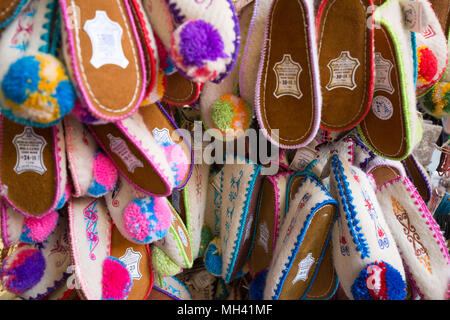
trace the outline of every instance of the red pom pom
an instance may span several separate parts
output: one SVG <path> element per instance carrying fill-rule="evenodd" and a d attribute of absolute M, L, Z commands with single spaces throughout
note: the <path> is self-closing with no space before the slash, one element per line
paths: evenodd
<path fill-rule="evenodd" d="M 418 68 L 418 73 L 419 77 L 426 82 L 431 82 L 437 73 L 438 69 L 438 62 L 436 57 L 430 49 L 426 47 L 419 47 L 418 50 L 418 59 L 419 63 Z"/>

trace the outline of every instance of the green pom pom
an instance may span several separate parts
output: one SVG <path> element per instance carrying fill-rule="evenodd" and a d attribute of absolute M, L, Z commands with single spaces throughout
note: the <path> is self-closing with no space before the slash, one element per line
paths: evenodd
<path fill-rule="evenodd" d="M 154 246 L 152 249 L 152 264 L 154 269 L 160 276 L 164 277 L 168 277 L 173 276 L 179 273 L 181 269 L 164 251 L 159 248 Z"/>
<path fill-rule="evenodd" d="M 220 130 L 225 131 L 231 127 L 232 121 L 234 117 L 234 107 L 232 103 L 228 101 L 218 100 L 213 106 L 211 114 L 212 120 L 214 125 Z"/>
<path fill-rule="evenodd" d="M 206 249 L 208 245 L 211 241 L 213 239 L 213 235 L 211 230 L 209 226 L 204 225 L 202 228 L 201 233 L 201 239 L 200 246 L 198 254 L 198 257 L 203 257 L 206 251 Z"/>

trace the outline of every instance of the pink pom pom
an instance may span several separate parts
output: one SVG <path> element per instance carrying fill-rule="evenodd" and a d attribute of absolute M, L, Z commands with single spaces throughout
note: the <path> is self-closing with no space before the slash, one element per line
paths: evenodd
<path fill-rule="evenodd" d="M 188 160 L 181 146 L 177 144 L 172 144 L 164 146 L 165 154 L 175 176 L 175 186 L 180 185 L 186 176 L 189 170 L 189 165 Z"/>
<path fill-rule="evenodd" d="M 59 215 L 55 210 L 41 218 L 28 217 L 24 219 L 23 232 L 21 239 L 24 242 L 33 243 L 37 243 L 45 241 L 54 230 L 56 226 L 58 221 Z"/>
<path fill-rule="evenodd" d="M 93 171 L 94 179 L 108 190 L 112 190 L 113 189 L 118 178 L 118 171 L 117 169 L 109 158 L 101 152 L 97 152 L 94 158 Z"/>
<path fill-rule="evenodd" d="M 171 224 L 172 215 L 170 207 L 166 198 L 162 197 L 156 197 L 154 201 L 155 202 L 154 207 L 155 215 L 159 223 L 158 224 L 156 230 L 158 231 L 163 230 L 167 230 L 170 228 Z"/>
<path fill-rule="evenodd" d="M 102 293 L 102 300 L 125 300 L 128 296 L 131 290 L 133 284 L 131 276 L 126 266 L 123 262 L 118 259 L 114 257 L 107 257 L 103 263 Z"/>

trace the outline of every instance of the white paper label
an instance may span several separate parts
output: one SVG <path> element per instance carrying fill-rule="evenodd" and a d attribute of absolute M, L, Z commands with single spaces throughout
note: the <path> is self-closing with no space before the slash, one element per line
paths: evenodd
<path fill-rule="evenodd" d="M 90 62 L 97 69 L 103 66 L 103 65 L 112 64 L 116 65 L 124 69 L 128 66 L 129 62 L 124 54 L 121 41 L 123 33 L 122 27 L 118 23 L 111 20 L 105 11 L 97 10 L 94 19 L 86 21 L 83 29 L 88 35 L 91 41 L 93 53 Z"/>
<path fill-rule="evenodd" d="M 273 69 L 276 75 L 277 82 L 276 87 L 274 94 L 275 98 L 279 98 L 282 96 L 289 95 L 300 99 L 303 95 L 300 90 L 299 79 L 300 74 L 302 71 L 300 64 L 292 60 L 291 54 L 284 54 L 282 61 L 275 64 Z"/>
<path fill-rule="evenodd" d="M 308 278 L 308 274 L 311 267 L 314 263 L 316 259 L 313 258 L 311 253 L 309 253 L 304 259 L 299 262 L 298 267 L 298 271 L 296 276 L 292 282 L 292 284 L 294 284 L 299 281 L 306 281 Z"/>
<path fill-rule="evenodd" d="M 333 90 L 337 88 L 345 88 L 353 90 L 358 86 L 355 82 L 355 74 L 357 69 L 360 65 L 359 60 L 351 56 L 349 51 L 342 51 L 339 57 L 330 61 L 327 65 L 330 71 L 330 78 L 329 82 L 326 87 L 329 91 Z"/>
<path fill-rule="evenodd" d="M 169 130 L 166 128 L 161 129 L 157 128 L 154 128 L 152 132 L 155 139 L 157 143 L 161 145 L 166 144 L 172 145 L 175 144 L 172 139 Z"/>
<path fill-rule="evenodd" d="M 377 52 L 375 54 L 375 66 L 376 74 L 374 88 L 374 92 L 379 91 L 384 91 L 392 94 L 395 90 L 392 85 L 391 80 L 391 72 L 393 65 L 390 61 L 382 57 L 381 53 Z"/>
<path fill-rule="evenodd" d="M 391 118 L 393 114 L 393 106 L 390 100 L 387 98 L 383 96 L 377 96 L 373 98 L 372 106 L 372 110 L 375 115 L 380 119 L 383 120 L 387 120 Z"/>
<path fill-rule="evenodd" d="M 109 138 L 111 151 L 117 155 L 125 164 L 129 172 L 134 173 L 134 170 L 138 167 L 144 167 L 143 163 L 131 152 L 126 143 L 123 139 L 119 137 L 114 137 L 111 133 L 106 136 Z"/>
<path fill-rule="evenodd" d="M 406 29 L 415 32 L 422 33 L 426 29 L 427 25 L 426 17 L 424 7 L 422 7 L 426 4 L 420 1 L 403 0 L 400 2 L 402 7 L 404 16 L 404 24 Z"/>
<path fill-rule="evenodd" d="M 135 251 L 131 248 L 128 248 L 123 256 L 119 258 L 126 266 L 126 267 L 130 273 L 132 279 L 139 280 L 142 278 L 142 274 L 140 272 L 139 266 L 140 260 L 142 257 L 141 253 Z"/>
<path fill-rule="evenodd" d="M 15 136 L 12 142 L 16 148 L 17 156 L 16 164 L 14 170 L 17 174 L 21 174 L 25 172 L 35 172 L 41 175 L 43 175 L 47 170 L 43 161 L 43 151 L 47 143 L 43 137 L 38 135 L 34 132 L 33 128 L 27 126 L 22 134 Z"/>

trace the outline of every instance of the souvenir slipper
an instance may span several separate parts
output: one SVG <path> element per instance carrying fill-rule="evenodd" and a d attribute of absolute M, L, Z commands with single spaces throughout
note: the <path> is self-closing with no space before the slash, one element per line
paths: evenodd
<path fill-rule="evenodd" d="M 432 192 L 431 179 L 425 168 L 418 162 L 414 155 L 412 154 L 402 161 L 403 166 L 409 179 L 413 184 L 416 188 L 424 202 L 427 203 L 430 201 Z"/>
<path fill-rule="evenodd" d="M 53 233 L 43 243 L 35 244 L 35 248 L 39 249 L 45 261 L 45 269 L 42 277 L 38 283 L 30 289 L 18 295 L 23 299 L 30 300 L 40 300 L 45 297 L 54 290 L 62 283 L 64 283 L 69 275 L 67 270 L 71 262 L 69 237 L 68 234 L 68 225 L 66 216 L 61 216 Z"/>
<path fill-rule="evenodd" d="M 99 145 L 116 166 L 122 176 L 139 191 L 149 195 L 166 196 L 170 194 L 174 185 L 174 175 L 164 151 L 148 129 L 143 118 L 138 111 L 132 116 L 118 122 L 96 125 L 88 125 L 89 130 Z"/>
<path fill-rule="evenodd" d="M 221 135 L 216 135 L 214 130 L 210 130 L 212 136 L 222 140 L 224 135 L 229 136 L 234 139 L 243 134 L 250 126 L 252 122 L 253 111 L 251 106 L 254 100 L 246 101 L 239 97 L 239 89 L 238 84 L 239 78 L 240 62 L 245 47 L 244 45 L 245 37 L 241 41 L 240 51 L 235 65 L 228 76 L 219 84 L 208 82 L 204 85 L 200 98 L 200 107 L 202 119 L 206 130 L 212 128 L 220 131 Z M 239 18 L 239 24 L 242 36 L 246 35 L 249 25 L 253 9 L 253 3 L 244 8 Z"/>
<path fill-rule="evenodd" d="M 70 268 L 73 275 L 67 280 L 78 292 L 81 298 L 87 300 L 123 300 L 127 298 L 130 293 L 133 283 L 132 276 L 128 270 L 126 264 L 117 258 L 110 256 L 112 240 L 113 225 L 108 213 L 107 208 L 102 199 L 85 197 L 81 198 L 72 198 L 68 205 L 69 227 L 70 240 L 72 260 L 74 264 L 74 268 Z"/>
<path fill-rule="evenodd" d="M 314 282 L 325 252 L 328 245 L 336 215 L 337 203 L 329 194 L 319 181 L 311 176 L 305 176 L 296 193 L 294 198 L 289 204 L 289 209 L 280 229 L 280 237 L 277 241 L 268 273 L 263 296 L 265 300 L 296 300 L 304 298 Z"/>
<path fill-rule="evenodd" d="M 396 160 L 402 160 L 410 154 L 416 142 L 420 141 L 420 126 L 416 108 L 415 90 L 414 86 L 413 53 L 411 49 L 415 50 L 411 41 L 411 32 L 403 26 L 403 13 L 399 0 L 388 0 L 376 9 L 373 16 L 376 23 L 380 25 L 380 29 L 375 30 L 375 53 L 376 77 L 372 107 L 366 117 L 357 128 L 365 144 L 375 153 L 385 158 Z"/>
<path fill-rule="evenodd" d="M 169 202 L 168 203 L 171 210 L 171 223 L 170 228 L 166 236 L 160 240 L 156 241 L 153 245 L 159 248 L 177 265 L 181 268 L 191 268 L 193 264 L 193 255 L 190 235 L 183 220 L 177 212 Z"/>
<path fill-rule="evenodd" d="M 240 45 L 240 36 L 239 23 L 235 8 L 231 0 L 210 2 L 194 2 L 183 0 L 166 0 L 174 21 L 177 26 L 171 38 L 170 58 L 176 66 L 179 72 L 189 79 L 202 83 L 208 81 L 219 83 L 230 73 L 237 59 Z"/>
<path fill-rule="evenodd" d="M 358 167 L 364 171 L 368 163 L 373 160 L 376 156 L 359 138 L 360 137 L 355 137 L 353 138 L 354 148 L 354 155 L 353 164 Z"/>
<path fill-rule="evenodd" d="M 110 215 L 114 222 L 115 226 L 125 239 L 136 244 L 149 244 L 165 237 L 170 227 L 171 215 L 171 208 L 166 198 L 150 196 L 140 193 L 121 176 L 112 193 L 105 194 L 104 198 Z"/>
<path fill-rule="evenodd" d="M 162 150 L 163 150 L 174 176 L 174 189 L 180 189 L 184 187 L 191 176 L 193 165 L 193 152 L 190 145 L 190 141 L 184 136 L 173 119 L 168 114 L 162 105 L 159 103 L 141 107 L 139 111 L 142 116 L 143 121 L 149 132 L 151 132 L 155 140 Z"/>
<path fill-rule="evenodd" d="M 347 160 L 348 164 L 353 164 L 354 158 L 354 141 L 349 136 L 334 142 L 322 144 L 316 147 L 318 151 L 316 162 L 313 163 L 307 168 L 311 171 L 315 173 L 320 177 L 320 176 L 324 177 L 328 175 L 326 168 L 330 154 L 338 154 L 341 158 Z"/>
<path fill-rule="evenodd" d="M 339 281 L 335 271 L 332 259 L 332 249 L 331 245 L 328 245 L 325 250 L 315 278 L 310 288 L 304 297 L 305 300 L 323 300 L 330 299 L 334 294 L 338 287 Z M 294 200 L 298 191 L 306 176 L 312 176 L 317 179 L 310 171 L 296 172 L 289 180 L 287 185 L 285 213 L 287 215 L 290 205 Z M 282 219 L 285 219 L 284 215 Z"/>
<path fill-rule="evenodd" d="M 416 33 L 418 68 L 418 75 L 416 87 L 416 93 L 417 97 L 421 97 L 437 83 L 442 76 L 447 67 L 448 57 L 447 39 L 442 27 L 429 1 L 427 0 L 417 0 L 422 7 L 422 13 L 427 24 L 425 28 Z"/>
<path fill-rule="evenodd" d="M 344 131 L 355 127 L 366 115 L 371 105 L 374 82 L 374 58 L 373 54 L 374 44 L 373 21 L 367 18 L 367 12 L 373 5 L 372 0 L 357 1 L 359 0 L 341 1 L 323 0 L 320 6 L 317 17 L 318 48 L 320 73 L 323 101 L 321 128 L 330 131 Z"/>
<path fill-rule="evenodd" d="M 339 202 L 340 212 L 332 233 L 333 262 L 342 288 L 348 298 L 355 300 L 404 300 L 406 296 L 406 279 L 401 257 L 397 249 L 396 243 L 386 222 L 376 197 L 373 185 L 365 173 L 355 166 L 351 166 L 337 155 L 331 155 L 331 194 Z"/>
<path fill-rule="evenodd" d="M 164 102 L 174 106 L 183 106 L 191 104 L 198 100 L 202 89 L 202 83 L 192 81 L 186 78 L 179 72 L 175 72 L 170 74 L 165 75 L 164 90 L 164 94 L 162 98 Z"/>
<path fill-rule="evenodd" d="M 175 277 L 161 277 L 155 275 L 155 280 L 153 290 L 149 300 L 159 300 L 161 299 L 153 299 L 153 292 L 156 288 L 155 297 L 159 297 L 163 298 L 162 300 L 192 300 L 192 296 L 189 290 L 184 283 Z"/>
<path fill-rule="evenodd" d="M 118 171 L 110 159 L 105 155 L 96 142 L 85 125 L 72 115 L 67 115 L 64 120 L 66 148 L 69 167 L 74 188 L 73 195 L 76 197 L 88 196 L 93 197 L 100 197 L 112 191 L 118 179 Z"/>
<path fill-rule="evenodd" d="M 221 180 L 221 170 L 215 170 L 214 164 L 210 169 L 209 179 L 207 189 L 207 197 L 206 202 L 205 215 L 204 219 L 205 225 L 204 229 L 207 229 L 211 235 L 211 237 L 217 237 L 220 233 L 220 226 L 221 206 L 223 199 L 221 192 L 221 186 L 223 182 Z"/>
<path fill-rule="evenodd" d="M 90 112 L 96 117 L 103 120 L 114 121 L 123 119 L 134 113 L 141 103 L 146 92 L 147 78 L 145 60 L 140 40 L 133 17 L 129 1 L 120 0 L 113 2 L 105 0 L 95 1 L 95 5 L 89 1 L 83 0 L 59 0 L 64 24 L 63 32 L 67 40 L 62 42 L 68 52 L 66 64 L 70 66 L 73 79 L 81 96 Z"/>
<path fill-rule="evenodd" d="M 220 232 L 219 237 L 220 241 L 219 246 L 222 253 L 222 269 L 221 275 L 227 284 L 242 275 L 242 269 L 247 262 L 249 258 L 253 244 L 255 232 L 256 208 L 261 181 L 261 172 L 262 166 L 254 163 L 247 159 L 240 158 L 230 154 L 226 154 L 226 164 L 220 172 L 220 193 L 222 197 L 222 201 L 220 209 Z"/>
<path fill-rule="evenodd" d="M 285 212 L 285 204 L 287 183 L 291 175 L 289 172 L 284 172 L 271 176 L 263 177 L 259 195 L 255 221 L 256 229 L 255 239 L 249 260 L 249 268 L 252 275 L 255 275 L 262 271 L 266 270 L 269 266 L 278 235 L 281 219 Z"/>
<path fill-rule="evenodd" d="M 274 144 L 287 149 L 297 149 L 310 143 L 318 133 L 322 103 L 320 90 L 319 69 L 316 47 L 316 36 L 314 26 L 314 11 L 310 1 L 275 0 L 272 4 L 266 23 L 265 37 L 256 86 L 255 101 L 255 106 L 258 123 L 267 139 Z"/>
<path fill-rule="evenodd" d="M 73 109 L 75 98 L 75 92 L 62 62 L 56 56 L 56 48 L 59 42 L 59 29 L 56 25 L 58 20 L 58 9 L 56 0 L 31 0 L 25 5 L 20 14 L 2 34 L 0 41 L 0 53 L 3 57 L 0 69 L 0 103 L 1 113 L 10 119 L 25 125 L 40 127 L 46 127 L 54 125 Z"/>
<path fill-rule="evenodd" d="M 273 1 L 274 0 L 254 0 L 253 11 L 247 36 L 245 38 L 245 29 L 241 34 L 241 38 L 244 42 L 240 45 L 244 47 L 241 63 L 239 67 L 239 91 L 241 98 L 252 106 L 255 104 L 255 91 L 260 61 L 264 43 L 264 37 L 266 25 L 266 20 L 269 14 Z"/>
<path fill-rule="evenodd" d="M 1 214 L 0 218 L 1 222 L 1 237 L 2 243 L 5 248 L 9 248 L 18 243 L 21 237 L 25 218 L 24 216 L 16 211 L 10 206 L 2 199 L 0 199 L 0 206 Z"/>
<path fill-rule="evenodd" d="M 66 160 L 65 146 L 63 129 L 61 124 L 46 128 L 34 128 L 18 124 L 4 117 L 0 117 L 0 128 L 2 140 L 0 155 L 1 159 L 1 170 L 0 174 L 3 199 L 17 211 L 26 216 L 42 216 L 55 210 L 64 194 L 67 183 Z"/>
<path fill-rule="evenodd" d="M 450 3 L 447 2 L 449 1 L 432 0 L 428 0 L 431 4 L 431 6 L 437 17 L 440 23 L 442 28 L 444 31 L 449 30 L 450 26 Z"/>
<path fill-rule="evenodd" d="M 164 277 L 169 277 L 177 275 L 183 272 L 183 268 L 181 267 L 172 260 L 169 255 L 168 255 L 161 249 L 159 247 L 153 246 L 151 254 L 152 254 L 152 266 L 155 274 Z"/>
<path fill-rule="evenodd" d="M 150 22 L 144 9 L 143 0 L 128 0 L 130 5 L 131 11 L 135 22 L 138 35 L 143 48 L 143 53 L 145 61 L 147 74 L 147 80 L 144 98 L 144 100 L 150 99 L 150 96 L 156 85 L 159 72 L 159 60 L 156 42 Z"/>
<path fill-rule="evenodd" d="M 28 4 L 29 0 L 10 0 L 6 1 L 3 1 L 0 5 L 0 29 L 5 28 L 16 19 L 16 18 L 24 7 Z"/>
<path fill-rule="evenodd" d="M 439 300 L 444 299 L 450 274 L 450 260 L 447 246 L 439 226 L 432 216 L 417 190 L 408 178 L 402 175 L 398 163 L 386 163 L 369 167 L 368 172 L 372 174 L 377 184 L 376 194 L 385 218 L 392 232 L 402 256 L 411 287 L 417 292 L 422 299 L 431 300 Z"/>

